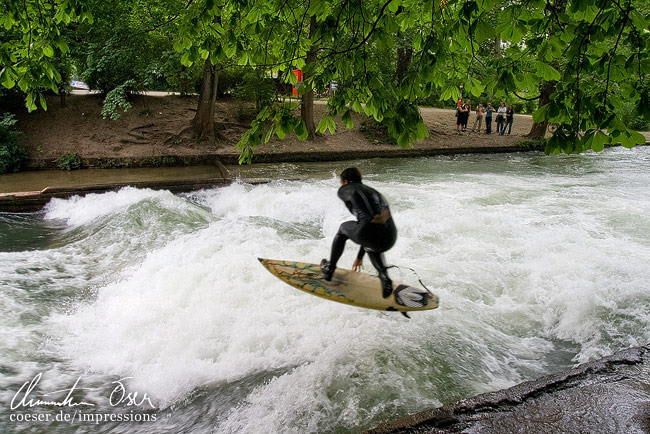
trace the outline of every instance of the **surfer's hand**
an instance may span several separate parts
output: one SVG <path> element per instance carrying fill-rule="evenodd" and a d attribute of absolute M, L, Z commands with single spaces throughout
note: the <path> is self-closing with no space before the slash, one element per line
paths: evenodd
<path fill-rule="evenodd" d="M 358 272 L 360 272 L 363 265 L 363 263 L 362 259 L 355 259 L 355 260 L 353 264 L 353 271 Z"/>
<path fill-rule="evenodd" d="M 383 224 L 387 222 L 391 217 L 390 211 L 386 208 L 381 211 L 381 213 L 376 215 L 372 218 L 371 223 L 376 224 Z"/>

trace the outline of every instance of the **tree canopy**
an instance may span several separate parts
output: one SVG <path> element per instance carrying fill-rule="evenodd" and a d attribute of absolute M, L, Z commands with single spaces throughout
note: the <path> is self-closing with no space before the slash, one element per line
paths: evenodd
<path fill-rule="evenodd" d="M 29 110 L 35 110 L 38 102 L 45 110 L 47 106 L 42 91 L 49 88 L 58 94 L 58 84 L 61 80 L 60 68 L 56 67 L 56 57 L 66 56 L 70 49 L 63 35 L 68 27 L 80 22 L 92 23 L 93 18 L 83 1 L 75 0 L 53 0 L 49 1 L 33 0 L 16 1 L 8 0 L 0 0 L 0 8 L 3 12 L 0 16 L 0 83 L 9 90 L 17 85 L 26 96 L 26 105 Z"/>
<path fill-rule="evenodd" d="M 189 0 L 169 8 L 160 21 L 174 22 L 173 46 L 183 64 L 239 65 L 278 75 L 282 81 L 295 84 L 294 68 L 301 68 L 305 74 L 303 92 L 320 90 L 336 79 L 340 90 L 328 100 L 327 115 L 320 120 L 317 131 L 334 133 L 334 117 L 341 116 L 344 124 L 352 126 L 351 112 L 362 112 L 384 124 L 400 146 L 407 147 L 429 135 L 415 103 L 434 94 L 445 100 L 456 100 L 462 91 L 476 98 L 489 94 L 493 100 L 517 98 L 539 100 L 543 88 L 553 90 L 534 114 L 535 121 L 546 121 L 557 127 L 547 143 L 547 152 L 573 153 L 619 143 L 630 148 L 646 139 L 627 125 L 621 114 L 624 105 L 633 105 L 634 115 L 650 119 L 650 8 L 644 0 L 366 0 Z M 3 1 L 9 13 L 3 16 L 0 81 L 6 88 L 17 84 L 27 95 L 27 107 L 34 108 L 35 96 L 56 81 L 57 73 L 50 60 L 56 50 L 65 54 L 67 46 L 60 36 L 62 26 L 92 21 L 87 2 L 81 0 L 55 1 L 28 0 L 19 3 Z M 243 161 L 249 161 L 256 146 L 269 140 L 274 134 L 281 138 L 291 133 L 306 139 L 310 127 L 294 111 L 298 104 L 281 100 L 262 109 L 238 144 Z M 394 74 L 387 73 L 386 65 L 392 63 Z"/>

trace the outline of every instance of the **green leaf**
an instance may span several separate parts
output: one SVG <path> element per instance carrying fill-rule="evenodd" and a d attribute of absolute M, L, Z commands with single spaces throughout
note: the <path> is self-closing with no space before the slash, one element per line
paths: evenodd
<path fill-rule="evenodd" d="M 15 86 L 15 82 L 11 77 L 8 68 L 3 68 L 5 69 L 0 70 L 0 82 L 5 88 L 10 89 L 14 87 Z"/>
<path fill-rule="evenodd" d="M 43 110 L 47 110 L 47 103 L 45 98 L 43 94 L 39 93 L 39 98 L 40 104 L 43 109 Z"/>
<path fill-rule="evenodd" d="M 536 75 L 526 72 L 519 76 L 518 74 L 517 79 L 518 82 L 521 86 L 521 88 L 526 90 L 529 92 L 537 92 L 539 85 L 539 80 Z"/>
<path fill-rule="evenodd" d="M 366 103 L 364 107 L 364 113 L 368 116 L 372 116 L 375 114 L 376 110 L 374 106 L 374 103 L 372 98 L 366 102 Z"/>
<path fill-rule="evenodd" d="M 477 3 L 480 9 L 484 10 L 488 10 L 493 8 L 499 1 L 500 0 L 477 0 Z"/>
<path fill-rule="evenodd" d="M 264 142 L 264 143 L 268 143 L 272 136 L 274 132 L 274 128 L 272 127 L 268 129 Z"/>
<path fill-rule="evenodd" d="M 623 146 L 627 148 L 631 148 L 635 146 L 644 144 L 646 140 L 644 136 L 638 132 L 627 129 L 617 130 L 613 131 L 611 135 L 613 143 L 619 143 Z"/>
<path fill-rule="evenodd" d="M 48 57 L 50 57 L 50 58 L 54 56 L 54 51 L 52 47 L 48 45 L 44 45 L 46 46 L 43 46 L 43 54 Z"/>
<path fill-rule="evenodd" d="M 636 108 L 637 114 L 642 117 L 643 117 L 650 122 L 650 94 L 646 93 L 642 93 L 640 97 L 639 102 Z"/>
<path fill-rule="evenodd" d="M 228 58 L 232 58 L 235 55 L 236 51 L 236 44 L 231 44 L 223 43 L 222 45 L 224 53 Z"/>
<path fill-rule="evenodd" d="M 517 87 L 514 76 L 510 70 L 504 69 L 501 73 L 498 78 L 499 83 L 502 89 L 516 89 Z"/>
<path fill-rule="evenodd" d="M 627 132 L 629 136 L 629 143 L 632 145 L 630 147 L 637 145 L 642 145 L 646 143 L 646 139 L 644 135 L 636 131 L 630 130 L 627 131 Z"/>
<path fill-rule="evenodd" d="M 591 148 L 595 151 L 601 151 L 604 149 L 605 145 L 609 143 L 610 139 L 606 134 L 601 131 L 599 131 L 594 135 L 594 139 Z"/>
<path fill-rule="evenodd" d="M 328 126 L 328 122 L 331 118 L 327 116 L 324 116 L 319 122 L 318 127 L 317 125 L 316 131 L 320 133 L 324 133 L 327 130 Z"/>
<path fill-rule="evenodd" d="M 64 54 L 68 53 L 69 52 L 69 48 L 67 44 L 63 39 L 59 38 L 54 42 L 58 49 Z"/>
<path fill-rule="evenodd" d="M 495 28 L 487 23 L 481 18 L 475 22 L 474 29 L 474 37 L 477 42 L 481 43 L 488 39 L 493 38 L 495 34 Z"/>
<path fill-rule="evenodd" d="M 648 30 L 650 27 L 650 17 L 643 15 L 636 10 L 633 10 L 630 14 L 630 18 L 632 22 L 637 28 L 637 30 L 643 29 Z M 646 12 L 647 15 L 647 9 Z"/>
<path fill-rule="evenodd" d="M 300 119 L 295 128 L 294 131 L 297 137 L 301 140 L 306 140 L 308 137 L 308 131 L 304 122 L 304 120 Z"/>
<path fill-rule="evenodd" d="M 37 109 L 37 107 L 34 101 L 34 92 L 32 91 L 27 94 L 26 101 L 26 106 L 28 110 L 28 112 L 31 112 Z"/>
<path fill-rule="evenodd" d="M 585 147 L 594 151 L 599 152 L 603 150 L 606 144 L 610 143 L 610 137 L 600 130 L 589 130 L 585 135 Z"/>
<path fill-rule="evenodd" d="M 561 74 L 552 66 L 546 63 L 537 61 L 536 65 L 538 73 L 544 80 L 549 81 L 556 81 L 561 78 Z"/>
<path fill-rule="evenodd" d="M 191 66 L 193 62 L 189 61 L 190 53 L 191 52 L 187 51 L 183 53 L 180 60 L 182 65 L 187 67 Z"/>
<path fill-rule="evenodd" d="M 327 128 L 331 135 L 333 135 L 335 131 L 336 127 L 336 125 L 333 119 L 331 118 L 329 118 Z"/>
<path fill-rule="evenodd" d="M 245 66 L 251 62 L 247 53 L 243 53 L 241 57 L 238 60 L 237 64 L 240 66 Z"/>
<path fill-rule="evenodd" d="M 295 75 L 293 71 L 290 71 L 288 74 L 288 79 L 291 85 L 292 84 L 294 86 L 297 84 L 298 80 L 297 76 Z"/>
<path fill-rule="evenodd" d="M 546 117 L 548 112 L 551 105 L 551 103 L 548 103 L 543 106 L 537 109 L 533 114 L 533 121 L 537 123 L 540 123 L 546 120 Z"/>
<path fill-rule="evenodd" d="M 417 140 L 422 140 L 428 137 L 429 135 L 429 131 L 428 129 L 422 120 L 420 120 L 417 125 L 416 130 L 416 134 Z"/>
<path fill-rule="evenodd" d="M 343 114 L 342 119 L 342 121 L 347 128 L 350 129 L 354 127 L 354 124 L 351 117 L 351 113 L 350 110 L 348 110 Z"/>
<path fill-rule="evenodd" d="M 446 101 L 451 100 L 455 102 L 460 98 L 460 90 L 459 86 L 455 83 L 451 83 L 446 86 L 441 94 L 440 101 Z"/>
<path fill-rule="evenodd" d="M 511 41 L 515 43 L 521 42 L 521 40 L 526 30 L 526 28 L 518 22 L 518 20 L 513 21 L 503 22 L 498 25 L 496 29 L 496 33 L 500 34 L 504 41 Z"/>
<path fill-rule="evenodd" d="M 479 97 L 482 93 L 484 91 L 485 87 L 481 82 L 471 77 L 468 77 L 466 82 L 465 85 L 466 90 L 474 96 Z"/>
<path fill-rule="evenodd" d="M 404 131 L 397 137 L 397 142 L 400 147 L 405 148 L 409 147 L 410 142 L 409 141 L 409 136 L 408 131 Z"/>

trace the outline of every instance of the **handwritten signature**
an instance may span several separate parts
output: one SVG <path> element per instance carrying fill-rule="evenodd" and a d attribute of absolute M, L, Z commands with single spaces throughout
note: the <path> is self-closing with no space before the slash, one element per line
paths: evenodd
<path fill-rule="evenodd" d="M 95 390 L 89 389 L 77 388 L 82 376 L 79 376 L 71 388 L 54 391 L 39 395 L 33 393 L 41 379 L 43 373 L 39 373 L 30 381 L 26 381 L 12 398 L 10 406 L 12 411 L 21 408 L 30 408 L 40 406 L 67 407 L 74 407 L 85 406 L 94 407 L 95 404 L 83 401 L 76 402 L 73 393 L 77 390 Z M 109 404 L 114 407 L 121 404 L 125 406 L 142 406 L 146 403 L 152 408 L 156 408 L 146 393 L 141 396 L 136 392 L 129 392 L 123 381 L 133 377 L 126 377 L 112 382 L 115 386 L 111 392 L 109 398 Z M 65 398 L 61 400 L 37 399 L 30 395 L 45 397 L 66 392 Z"/>
<path fill-rule="evenodd" d="M 113 407 L 123 403 L 126 406 L 142 406 L 145 402 L 152 408 L 157 408 L 152 403 L 150 399 L 145 392 L 138 402 L 138 392 L 128 392 L 122 381 L 133 377 L 126 377 L 115 381 L 111 384 L 117 384 L 109 396 L 109 404 Z"/>

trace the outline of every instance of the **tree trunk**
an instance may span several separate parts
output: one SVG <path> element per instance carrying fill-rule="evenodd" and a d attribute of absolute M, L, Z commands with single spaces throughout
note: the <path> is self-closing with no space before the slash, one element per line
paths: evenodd
<path fill-rule="evenodd" d="M 500 35 L 497 35 L 495 39 L 494 50 L 494 54 L 495 58 L 500 58 L 501 56 L 501 45 L 502 41 Z"/>
<path fill-rule="evenodd" d="M 549 103 L 551 94 L 556 90 L 556 82 L 553 81 L 549 82 L 544 81 L 540 86 L 540 97 L 538 107 L 539 108 Z M 533 123 L 530 131 L 527 137 L 537 140 L 543 139 L 546 133 L 548 126 L 548 121 L 544 121 L 540 123 Z M 557 0 L 555 3 L 555 9 L 556 13 L 565 13 L 567 0 Z M 556 26 L 552 25 L 549 31 L 549 35 L 554 35 L 556 30 Z M 557 59 L 550 64 L 555 68 L 559 67 Z"/>
<path fill-rule="evenodd" d="M 194 132 L 194 136 L 198 138 L 214 138 L 215 132 L 214 116 L 215 112 L 215 105 L 217 97 L 218 71 L 216 67 L 211 64 L 209 57 L 205 63 L 204 67 L 203 80 L 199 96 L 199 100 L 196 114 L 192 122 L 192 127 Z"/>
<path fill-rule="evenodd" d="M 413 49 L 409 42 L 404 36 L 401 31 L 398 31 L 398 43 L 397 54 L 396 77 L 398 86 L 401 84 L 407 72 L 410 65 L 413 53 Z"/>
<path fill-rule="evenodd" d="M 538 105 L 538 108 L 544 106 L 550 102 L 550 96 L 555 90 L 555 82 L 544 82 L 540 87 L 540 97 Z M 535 122 L 533 124 L 530 131 L 527 136 L 532 139 L 539 140 L 543 139 L 546 133 L 548 125 L 548 121 L 544 121 L 539 123 Z"/>
<path fill-rule="evenodd" d="M 304 87 L 301 106 L 301 117 L 305 124 L 308 134 L 308 138 L 311 139 L 315 138 L 316 129 L 314 121 L 314 89 L 310 86 L 309 88 Z M 314 63 L 317 61 L 317 47 L 311 46 L 306 57 L 306 69 L 313 68 Z M 311 38 L 315 33 L 317 24 L 315 16 L 312 16 L 310 22 L 309 37 Z M 303 72 L 303 86 L 307 83 L 307 79 L 311 77 L 311 72 L 309 75 Z"/>

